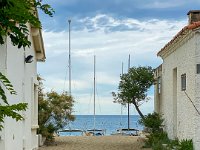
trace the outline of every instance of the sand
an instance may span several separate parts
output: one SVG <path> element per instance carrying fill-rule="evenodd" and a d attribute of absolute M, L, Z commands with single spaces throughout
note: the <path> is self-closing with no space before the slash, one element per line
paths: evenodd
<path fill-rule="evenodd" d="M 64 137 L 56 137 L 55 139 L 55 143 L 50 146 L 44 146 L 39 148 L 39 150 L 141 150 L 142 148 L 143 143 L 138 137 L 132 136 L 66 136 Z M 142 149 L 145 150 L 151 150 L 149 149 Z"/>

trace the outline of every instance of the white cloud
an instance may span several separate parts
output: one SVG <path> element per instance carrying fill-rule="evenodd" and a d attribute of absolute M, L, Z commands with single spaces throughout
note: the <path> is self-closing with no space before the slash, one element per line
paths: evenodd
<path fill-rule="evenodd" d="M 81 23 L 85 23 L 86 26 L 83 30 L 71 31 L 72 71 L 72 93 L 77 102 L 75 111 L 78 113 L 86 113 L 88 107 L 86 106 L 90 97 L 93 87 L 93 55 L 96 54 L 96 62 L 97 86 L 100 90 L 99 96 L 101 101 L 102 113 L 119 114 L 118 109 L 120 110 L 120 106 L 112 103 L 112 97 L 109 91 L 114 91 L 117 89 L 119 81 L 119 76 L 121 72 L 121 63 L 124 62 L 124 73 L 127 69 L 127 64 L 128 54 L 131 54 L 131 64 L 136 66 L 141 65 L 150 65 L 156 67 L 161 63 L 161 59 L 157 58 L 156 53 L 186 24 L 186 20 L 160 20 L 156 19 L 146 20 L 139 20 L 130 18 L 122 19 L 117 19 L 105 14 L 100 14 L 95 17 L 91 18 L 88 17 L 81 20 Z M 39 65 L 39 72 L 44 79 L 45 77 L 45 85 L 47 90 L 54 89 L 58 91 L 66 90 L 68 86 L 68 76 L 66 76 L 68 73 L 67 69 L 68 63 L 68 31 L 57 32 L 49 31 L 44 31 L 43 34 L 45 44 L 47 60 L 46 63 Z M 142 108 L 144 112 L 152 111 L 153 108 L 152 103 L 146 105 Z M 119 26 L 125 26 L 123 29 Z M 110 110 L 110 108 L 115 108 L 114 110 Z M 99 21 L 103 19 L 103 23 Z M 66 83 L 64 87 L 64 82 Z"/>
<path fill-rule="evenodd" d="M 121 105 L 117 103 L 113 103 L 113 98 L 108 96 L 107 97 L 101 96 L 97 96 L 96 99 L 96 113 L 97 115 L 101 114 L 104 115 L 109 114 L 113 115 L 117 114 L 121 114 Z M 92 94 L 83 94 L 76 97 L 74 98 L 79 100 L 75 103 L 75 114 L 90 115 L 94 114 L 93 113 L 94 108 L 93 105 L 94 103 Z M 140 107 L 140 109 L 143 113 L 145 115 L 149 113 L 153 112 L 154 106 L 153 100 L 154 98 L 153 96 L 149 96 L 152 98 L 146 103 L 143 103 Z M 133 104 L 130 104 L 130 114 L 133 115 L 137 115 L 137 112 Z M 122 106 L 122 115 L 126 115 L 128 112 L 128 110 L 126 106 Z"/>
<path fill-rule="evenodd" d="M 111 97 L 96 96 L 96 113 L 97 115 L 102 114 L 102 115 L 111 114 L 120 114 L 121 107 L 120 104 L 117 104 L 113 103 L 113 98 Z M 79 100 L 75 105 L 75 114 L 90 115 L 94 114 L 93 113 L 94 107 L 93 95 L 91 94 L 85 94 L 75 97 L 75 99 L 79 99 Z"/>
<path fill-rule="evenodd" d="M 56 78 L 58 77 L 45 77 L 44 85 L 47 92 L 50 92 L 52 90 L 60 92 L 64 91 L 68 88 L 69 84 L 67 80 Z M 85 81 L 80 79 L 81 80 L 72 80 L 72 85 L 73 91 L 87 91 L 88 89 L 92 89 L 92 88 L 91 84 L 92 85 L 91 81 L 89 82 Z"/>

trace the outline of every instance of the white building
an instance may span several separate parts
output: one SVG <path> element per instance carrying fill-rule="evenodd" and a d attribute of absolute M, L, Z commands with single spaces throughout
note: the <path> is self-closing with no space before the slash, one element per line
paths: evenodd
<path fill-rule="evenodd" d="M 44 61 L 45 55 L 42 37 L 40 30 L 29 26 L 30 32 L 29 39 L 32 43 L 30 48 L 22 49 L 24 48 L 18 49 L 16 45 L 15 47 L 11 45 L 10 37 L 6 38 L 6 41 L 4 45 L 0 45 L 0 72 L 7 76 L 7 77 L 11 82 L 14 88 L 18 95 L 10 95 L 8 91 L 6 94 L 8 99 L 9 104 L 14 104 L 22 102 L 28 103 L 28 109 L 20 114 L 24 115 L 24 120 L 16 122 L 13 118 L 5 118 L 5 122 L 3 125 L 4 127 L 2 131 L 0 131 L 0 150 L 28 150 L 37 149 L 38 145 L 38 137 L 36 132 L 38 127 L 38 101 L 37 90 L 38 86 L 37 75 L 37 61 Z M 24 60 L 28 57 L 33 56 L 33 60 L 30 64 Z"/>
<path fill-rule="evenodd" d="M 200 11 L 190 11 L 188 14 L 189 19 L 189 23 L 168 43 L 159 51 L 157 55 L 163 59 L 163 64 L 156 69 L 155 74 L 155 78 L 157 79 L 157 83 L 155 86 L 155 111 L 163 115 L 165 128 L 170 138 L 187 139 L 193 139 L 194 145 L 196 150 L 199 150 L 200 146 Z"/>

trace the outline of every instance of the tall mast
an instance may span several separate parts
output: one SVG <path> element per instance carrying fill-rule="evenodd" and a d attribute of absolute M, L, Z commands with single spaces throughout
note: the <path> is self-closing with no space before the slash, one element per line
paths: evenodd
<path fill-rule="evenodd" d="M 70 34 L 70 28 L 71 20 L 68 20 L 69 26 L 69 94 L 71 97 L 71 42 L 70 39 L 71 41 L 70 37 L 71 39 Z"/>
<path fill-rule="evenodd" d="M 130 113 L 129 108 L 130 110 L 130 105 L 128 101 L 128 131 L 130 128 Z M 129 53 L 128 66 L 128 72 L 130 68 L 130 55 Z"/>
<path fill-rule="evenodd" d="M 121 120 L 120 125 L 122 125 L 122 103 L 121 106 Z M 123 74 L 123 61 L 122 64 L 122 72 L 121 77 Z"/>
<path fill-rule="evenodd" d="M 95 108 L 95 97 L 96 91 L 95 93 L 96 86 L 96 82 L 95 84 L 96 80 L 95 82 L 96 78 L 96 72 L 95 74 L 96 68 L 95 69 L 96 61 L 96 56 L 94 54 L 94 131 L 95 129 L 95 120 L 96 122 L 95 118 L 96 120 L 95 115 L 96 115 L 95 112 L 96 111 Z"/>

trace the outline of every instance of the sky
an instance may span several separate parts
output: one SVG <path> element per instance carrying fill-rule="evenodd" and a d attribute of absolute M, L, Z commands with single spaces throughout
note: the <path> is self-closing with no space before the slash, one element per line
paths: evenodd
<path fill-rule="evenodd" d="M 161 58 L 157 57 L 157 52 L 179 32 L 188 23 L 187 12 L 190 10 L 196 10 L 200 8 L 200 0 L 122 0 L 45 0 L 54 8 L 55 12 L 54 17 L 50 17 L 39 11 L 39 14 L 43 29 L 43 37 L 46 54 L 46 61 L 38 64 L 38 72 L 44 79 L 45 93 L 53 90 L 61 93 L 68 90 L 68 77 L 69 72 L 68 68 L 69 42 L 69 27 L 68 20 L 71 19 L 71 45 L 72 95 L 75 99 L 74 112 L 75 115 L 82 115 L 93 114 L 93 75 L 94 55 L 96 55 L 96 114 L 109 115 L 117 115 L 121 114 L 121 105 L 113 102 L 113 98 L 111 92 L 117 92 L 120 79 L 120 75 L 122 71 L 122 61 L 124 65 L 124 74 L 128 69 L 128 56 L 130 53 L 131 59 L 131 66 L 151 66 L 154 68 L 158 67 L 162 62 Z M 153 103 L 154 95 L 152 87 L 148 92 L 149 101 L 140 107 L 141 111 L 145 114 L 152 112 L 154 108 Z M 131 104 L 130 114 L 138 114 Z M 122 115 L 127 115 L 127 107 L 122 107 Z"/>

